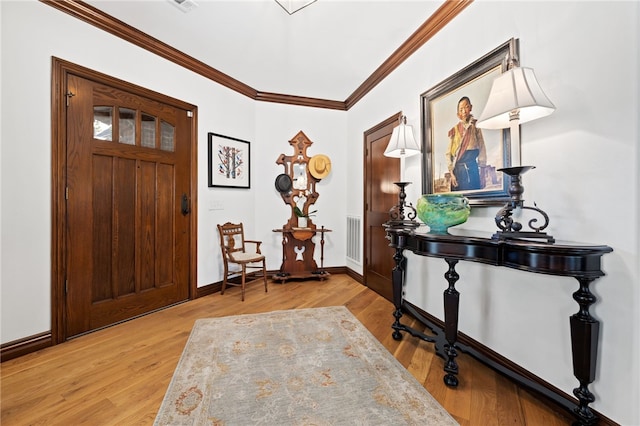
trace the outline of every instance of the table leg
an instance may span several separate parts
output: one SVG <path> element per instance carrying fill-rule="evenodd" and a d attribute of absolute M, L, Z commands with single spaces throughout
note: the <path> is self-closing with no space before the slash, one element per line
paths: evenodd
<path fill-rule="evenodd" d="M 574 375 L 581 385 L 572 391 L 579 401 L 579 406 L 574 409 L 574 413 L 580 420 L 575 425 L 592 425 L 597 422 L 597 418 L 588 405 L 595 401 L 595 396 L 588 390 L 588 385 L 595 380 L 598 342 L 599 338 L 599 321 L 592 317 L 588 308 L 596 301 L 596 297 L 590 292 L 589 286 L 596 278 L 577 278 L 580 284 L 580 289 L 573 294 L 573 299 L 579 304 L 580 308 L 578 312 L 570 317 L 571 340 Z"/>
<path fill-rule="evenodd" d="M 394 260 L 396 264 L 392 272 L 393 300 L 395 309 L 393 315 L 395 320 L 392 326 L 394 330 L 392 337 L 396 340 L 402 340 L 402 335 L 399 330 L 402 326 L 399 319 L 402 317 L 403 291 L 406 263 L 406 258 L 403 254 L 403 248 L 396 248 L 396 251 L 394 255 Z"/>
<path fill-rule="evenodd" d="M 320 264 L 320 268 L 319 273 L 322 274 L 324 273 L 324 269 L 323 265 L 324 259 L 324 247 L 325 243 L 324 234 L 325 234 L 324 230 L 324 226 L 323 225 L 320 232 L 321 234 L 321 239 L 320 243 L 321 247 Z"/>
<path fill-rule="evenodd" d="M 289 274 L 285 272 L 286 268 L 285 266 L 286 264 L 286 238 L 284 232 L 282 235 L 282 261 L 281 266 L 279 272 L 275 274 L 275 277 L 282 279 L 288 276 Z"/>
<path fill-rule="evenodd" d="M 457 338 L 459 307 L 459 293 L 455 288 L 455 284 L 458 280 L 459 276 L 455 270 L 455 266 L 459 261 L 455 259 L 445 259 L 449 266 L 448 272 L 444 275 L 450 286 L 444 291 L 445 338 L 447 342 L 445 346 L 446 361 L 444 367 L 445 375 L 443 379 L 447 386 L 455 387 L 459 384 L 456 376 L 458 373 L 458 366 L 456 361 L 457 353 L 455 346 Z"/>

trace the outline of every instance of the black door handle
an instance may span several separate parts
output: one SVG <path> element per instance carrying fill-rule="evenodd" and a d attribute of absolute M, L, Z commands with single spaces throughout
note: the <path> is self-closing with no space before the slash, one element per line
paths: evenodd
<path fill-rule="evenodd" d="M 182 195 L 181 204 L 181 210 L 182 214 L 186 216 L 187 215 L 190 213 L 189 202 L 188 198 L 186 194 L 184 194 Z"/>

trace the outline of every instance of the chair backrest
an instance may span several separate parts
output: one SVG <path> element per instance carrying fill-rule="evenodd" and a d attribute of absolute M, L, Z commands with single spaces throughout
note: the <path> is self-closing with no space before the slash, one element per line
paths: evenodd
<path fill-rule="evenodd" d="M 226 259 L 232 253 L 240 251 L 245 252 L 245 244 L 243 223 L 235 224 L 228 222 L 222 225 L 217 225 L 220 237 L 220 246 Z"/>

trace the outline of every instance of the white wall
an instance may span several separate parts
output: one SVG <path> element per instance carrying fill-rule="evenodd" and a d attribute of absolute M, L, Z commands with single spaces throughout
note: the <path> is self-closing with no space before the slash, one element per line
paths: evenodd
<path fill-rule="evenodd" d="M 267 258 L 267 270 L 278 270 L 282 262 L 282 234 L 272 230 L 284 227 L 292 212 L 284 203 L 275 186 L 275 178 L 286 170 L 275 162 L 281 154 L 292 155 L 294 150 L 288 142 L 301 130 L 314 143 L 307 149 L 307 155 L 325 154 L 332 160 L 332 168 L 330 174 L 315 186 L 319 196 L 312 209 L 318 210 L 313 220 L 315 224 L 333 230 L 325 235 L 324 267 L 343 266 L 345 255 L 344 228 L 346 223 L 345 214 L 345 193 L 342 189 L 345 181 L 346 159 L 345 140 L 347 116 L 345 112 L 311 108 L 306 108 L 270 103 L 256 103 L 254 115 L 246 118 L 254 127 L 254 136 L 250 139 L 253 162 L 251 173 L 251 204 L 245 204 L 238 198 L 245 190 L 221 188 L 207 188 L 205 179 L 200 189 L 199 225 L 200 229 L 199 252 L 213 256 L 207 260 L 201 256 L 198 265 L 199 281 L 202 285 L 221 280 L 223 268 L 219 254 L 219 244 L 216 233 L 210 234 L 208 230 L 215 229 L 215 224 L 230 221 L 237 221 L 240 214 L 247 226 L 245 230 L 247 237 L 262 241 L 261 249 Z M 223 210 L 210 209 L 210 200 L 222 200 Z M 315 260 L 320 267 L 320 239 L 316 239 Z"/>
<path fill-rule="evenodd" d="M 314 143 L 308 151 L 308 155 L 327 154 L 333 161 L 333 172 L 316 186 L 320 195 L 315 206 L 319 211 L 314 222 L 333 230 L 326 238 L 324 266 L 344 266 L 345 186 L 346 112 L 258 103 L 56 10 L 37 1 L 1 1 L 0 6 L 2 21 L 2 90 L 1 159 L 2 198 L 1 339 L 3 343 L 51 330 L 51 195 L 51 153 L 50 102 L 51 56 L 57 57 L 188 102 L 198 107 L 198 202 L 197 281 L 199 286 L 221 281 L 223 268 L 215 224 L 230 221 L 245 222 L 247 235 L 262 240 L 270 269 L 280 268 L 282 252 L 280 235 L 270 231 L 285 224 L 290 214 L 274 187 L 275 177 L 284 171 L 274 163 L 281 153 L 292 154 L 288 141 L 302 129 Z M 208 131 L 250 141 L 252 157 L 250 189 L 212 188 L 207 187 L 207 137 Z"/>
<path fill-rule="evenodd" d="M 522 162 L 538 166 L 524 176 L 525 200 L 535 202 L 551 216 L 549 233 L 560 240 L 610 245 L 615 251 L 602 259 L 606 276 L 590 286 L 599 300 L 590 310 L 602 323 L 597 378 L 591 389 L 597 398 L 592 407 L 624 425 L 640 425 L 638 405 L 640 398 L 640 320 L 638 198 L 639 133 L 638 82 L 639 2 L 506 2 L 476 1 L 349 112 L 349 156 L 352 164 L 362 164 L 362 131 L 402 109 L 419 136 L 421 94 L 514 36 L 520 39 L 521 66 L 533 67 L 542 86 L 558 109 L 552 116 L 522 125 Z M 571 296 L 578 288 L 577 280 L 530 274 L 462 262 L 457 268 L 461 278 L 456 286 L 461 294 L 460 330 L 570 394 L 578 383 L 572 374 L 568 317 L 579 310 Z M 443 277 L 448 265 L 442 260 L 421 258 L 408 253 L 406 299 L 443 319 L 442 294 L 447 284 Z M 493 219 L 498 207 L 472 209 L 472 218 L 457 228 L 483 231 L 489 236 L 496 230 Z M 351 170 L 347 212 L 357 212 L 362 208 L 361 191 L 362 169 Z M 408 158 L 407 179 L 415 183 L 408 187 L 408 200 L 415 203 L 421 192 L 420 158 Z"/>
<path fill-rule="evenodd" d="M 259 102 L 256 106 L 256 139 L 261 142 L 261 151 L 255 156 L 261 159 L 262 178 L 255 197 L 255 221 L 258 238 L 266 243 L 269 262 L 268 269 L 279 269 L 282 261 L 282 234 L 272 232 L 273 229 L 282 228 L 290 217 L 291 211 L 284 203 L 274 184 L 275 177 L 285 171 L 282 165 L 277 165 L 276 161 L 281 154 L 292 155 L 294 151 L 289 142 L 300 130 L 314 143 L 307 150 L 307 156 L 326 154 L 331 159 L 331 173 L 315 185 L 319 196 L 312 209 L 318 211 L 312 220 L 319 227 L 324 226 L 333 232 L 325 233 L 324 260 L 324 267 L 345 266 L 346 193 L 343 188 L 347 185 L 346 172 L 349 165 L 346 153 L 346 128 L 347 116 L 344 111 L 329 110 Z M 315 238 L 316 252 L 314 258 L 320 267 L 320 249 L 319 238 Z"/>
<path fill-rule="evenodd" d="M 362 215 L 362 132 L 402 109 L 419 135 L 420 94 L 512 37 L 519 37 L 522 65 L 532 67 L 558 110 L 551 116 L 522 126 L 522 161 L 539 167 L 525 176 L 525 199 L 534 201 L 551 215 L 550 233 L 559 239 L 611 245 L 615 252 L 604 257 L 605 276 L 591 287 L 599 301 L 591 310 L 603 324 L 597 380 L 591 387 L 597 399 L 593 407 L 624 425 L 640 424 L 637 401 L 640 397 L 640 323 L 638 199 L 639 131 L 638 122 L 638 41 L 639 3 L 633 2 L 496 2 L 477 0 L 351 110 L 343 112 L 255 102 L 115 38 L 36 1 L 0 1 L 1 35 L 1 232 L 1 342 L 6 342 L 50 330 L 51 212 L 50 67 L 52 55 L 174 97 L 198 106 L 199 183 L 198 286 L 222 279 L 215 223 L 239 219 L 252 226 L 246 231 L 264 241 L 270 269 L 279 267 L 281 249 L 279 237 L 270 230 L 282 226 L 289 215 L 272 183 L 282 167 L 274 164 L 280 153 L 290 154 L 289 139 L 302 129 L 314 143 L 309 154 L 326 153 L 333 161 L 333 173 L 319 184 L 316 223 L 335 230 L 327 238 L 325 266 L 349 266 L 362 273 L 361 268 L 345 261 L 345 214 Z M 570 295 L 578 288 L 575 281 L 462 263 L 459 267 L 462 310 L 459 329 L 570 394 L 576 383 L 571 374 L 568 317 L 578 310 Z M 207 132 L 214 132 L 250 141 L 253 159 L 250 191 L 207 187 Z M 410 256 L 407 293 L 408 300 L 441 318 L 444 262 Z M 493 233 L 495 208 L 476 208 L 463 228 Z M 408 159 L 408 200 L 416 200 L 421 192 L 420 158 Z M 213 201 L 222 203 L 223 210 L 210 210 Z"/>

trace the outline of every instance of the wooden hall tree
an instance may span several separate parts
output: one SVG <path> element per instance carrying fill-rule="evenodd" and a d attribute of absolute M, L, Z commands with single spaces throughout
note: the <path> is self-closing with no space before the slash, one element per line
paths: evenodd
<path fill-rule="evenodd" d="M 319 197 L 316 187 L 317 183 L 321 181 L 320 175 L 311 170 L 312 157 L 308 156 L 307 149 L 314 143 L 300 130 L 289 142 L 293 149 L 293 155 L 281 154 L 276 162 L 284 167 L 284 173 L 276 178 L 276 186 L 284 203 L 291 207 L 291 215 L 286 224 L 280 229 L 276 229 L 272 231 L 282 233 L 283 258 L 280 270 L 271 279 L 283 281 L 295 278 L 315 278 L 324 279 L 328 277 L 329 273 L 323 269 L 324 234 L 331 231 L 323 227 L 319 229 L 310 217 L 311 207 Z M 321 256 L 321 263 L 319 268 L 314 258 L 315 244 L 313 237 L 320 232 Z M 304 215 L 306 223 L 299 223 L 300 218 L 296 211 Z M 328 173 L 329 163 L 324 171 Z"/>

